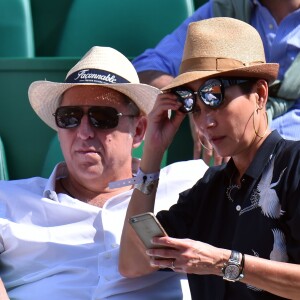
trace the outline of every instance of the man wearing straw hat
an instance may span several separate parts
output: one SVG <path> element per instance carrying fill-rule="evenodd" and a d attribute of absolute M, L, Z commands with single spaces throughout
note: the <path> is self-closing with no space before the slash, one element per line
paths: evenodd
<path fill-rule="evenodd" d="M 121 276 L 118 271 L 119 242 L 126 210 L 132 191 L 132 185 L 142 180 L 142 174 L 138 174 L 129 186 L 108 186 L 109 182 L 123 180 L 137 173 L 132 160 L 131 151 L 142 143 L 147 123 L 146 117 L 152 108 L 159 90 L 153 87 L 139 83 L 137 73 L 128 59 L 116 50 L 108 47 L 93 47 L 86 54 L 68 73 L 64 83 L 41 81 L 33 82 L 29 88 L 29 100 L 35 112 L 47 125 L 57 131 L 65 161 L 56 166 L 49 179 L 39 178 L 0 182 L 0 275 L 11 299 L 30 300 L 39 300 L 144 299 L 189 299 L 190 293 L 185 276 L 171 272 L 160 272 L 136 279 L 128 279 Z M 177 199 L 178 192 L 194 183 L 196 178 L 207 168 L 201 160 L 175 164 L 164 168 L 160 187 L 161 199 L 156 209 L 168 207 Z"/>
<path fill-rule="evenodd" d="M 192 112 L 192 119 L 221 157 L 232 157 L 227 164 L 208 168 L 203 177 L 190 189 L 181 193 L 178 202 L 168 210 L 159 211 L 157 217 L 168 236 L 151 238 L 152 245 L 146 250 L 127 221 L 124 226 L 121 242 L 119 269 L 123 275 L 131 277 L 149 274 L 167 266 L 179 273 L 187 273 L 193 299 L 209 300 L 214 299 L 238 300 L 255 299 L 300 299 L 300 281 L 300 141 L 291 141 L 283 139 L 276 130 L 270 130 L 266 113 L 266 104 L 268 97 L 268 85 L 276 79 L 279 66 L 275 63 L 266 63 L 262 41 L 257 31 L 247 23 L 231 18 L 212 18 L 207 20 L 191 23 L 189 27 L 179 74 L 164 90 L 163 94 L 158 95 L 155 105 L 148 117 L 143 156 L 140 165 L 145 177 L 143 188 L 137 187 L 134 191 L 128 207 L 126 221 L 135 215 L 153 211 L 157 181 L 150 180 L 149 176 L 159 178 L 160 163 L 165 149 L 169 146 L 187 112 Z M 172 118 L 168 118 L 168 110 L 173 110 Z"/>

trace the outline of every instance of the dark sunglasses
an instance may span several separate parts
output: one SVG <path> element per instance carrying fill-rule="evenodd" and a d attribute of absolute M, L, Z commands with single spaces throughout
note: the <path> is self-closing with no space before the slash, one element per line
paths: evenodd
<path fill-rule="evenodd" d="M 189 113 L 194 111 L 196 106 L 197 96 L 198 95 L 200 100 L 206 105 L 212 108 L 217 108 L 223 103 L 224 99 L 225 88 L 236 85 L 238 85 L 255 80 L 253 78 L 241 79 L 230 78 L 226 79 L 218 78 L 214 78 L 208 80 L 195 92 L 183 86 L 170 90 L 178 96 L 178 101 L 182 102 L 182 106 L 179 110 L 185 113 Z"/>
<path fill-rule="evenodd" d="M 70 129 L 77 127 L 80 125 L 82 117 L 87 114 L 90 125 L 96 128 L 103 129 L 111 129 L 117 127 L 119 121 L 119 117 L 136 117 L 136 115 L 126 115 L 118 112 L 115 108 L 111 107 L 101 106 L 92 106 L 88 108 L 87 112 L 84 111 L 84 106 L 62 106 L 57 108 L 55 113 L 53 115 L 55 118 L 56 124 L 59 128 Z"/>

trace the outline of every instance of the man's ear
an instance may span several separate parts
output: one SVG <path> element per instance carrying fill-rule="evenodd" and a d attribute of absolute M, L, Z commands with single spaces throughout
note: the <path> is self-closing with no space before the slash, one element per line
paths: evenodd
<path fill-rule="evenodd" d="M 144 138 L 145 133 L 146 131 L 147 123 L 147 119 L 145 116 L 141 116 L 140 118 L 139 116 L 137 123 L 135 127 L 135 132 L 133 132 L 133 148 L 136 148 L 140 146 Z"/>
<path fill-rule="evenodd" d="M 258 80 L 256 84 L 256 92 L 258 96 L 257 101 L 257 105 L 259 109 L 261 109 L 266 106 L 266 104 L 268 97 L 268 84 L 266 80 L 261 80 L 263 79 L 259 80 Z"/>

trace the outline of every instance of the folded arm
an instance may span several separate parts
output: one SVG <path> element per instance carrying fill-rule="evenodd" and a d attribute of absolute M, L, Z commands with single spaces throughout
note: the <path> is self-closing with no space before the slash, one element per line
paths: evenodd
<path fill-rule="evenodd" d="M 166 237 L 154 238 L 154 242 L 162 246 L 169 247 L 173 249 L 149 249 L 147 252 L 153 266 L 159 267 L 163 267 L 167 265 L 175 267 L 173 271 L 185 273 L 203 275 L 214 275 L 222 277 L 222 269 L 224 265 L 228 260 L 231 254 L 231 250 L 219 248 L 213 246 L 202 242 L 188 239 L 178 239 Z M 300 265 L 289 263 L 273 261 L 249 255 L 245 255 L 243 274 L 244 278 L 239 281 L 248 285 L 288 299 L 299 299 L 300 291 Z"/>

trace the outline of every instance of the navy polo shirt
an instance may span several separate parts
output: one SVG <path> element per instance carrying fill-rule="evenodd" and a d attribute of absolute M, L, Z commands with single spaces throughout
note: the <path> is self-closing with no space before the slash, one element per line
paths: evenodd
<path fill-rule="evenodd" d="M 177 238 L 188 238 L 208 243 L 214 246 L 233 250 L 267 259 L 300 264 L 300 142 L 285 140 L 274 130 L 262 144 L 252 162 L 242 178 L 240 188 L 232 187 L 231 179 L 237 171 L 232 159 L 225 165 L 218 166 L 209 168 L 203 177 L 190 189 L 180 194 L 178 203 L 171 207 L 169 211 L 162 211 L 158 213 L 157 217 L 170 236 Z M 247 299 L 283 299 L 279 297 L 240 282 L 233 283 L 223 280 L 221 276 L 188 274 L 189 282 L 193 299 L 209 300 L 226 299 L 234 300 Z"/>

